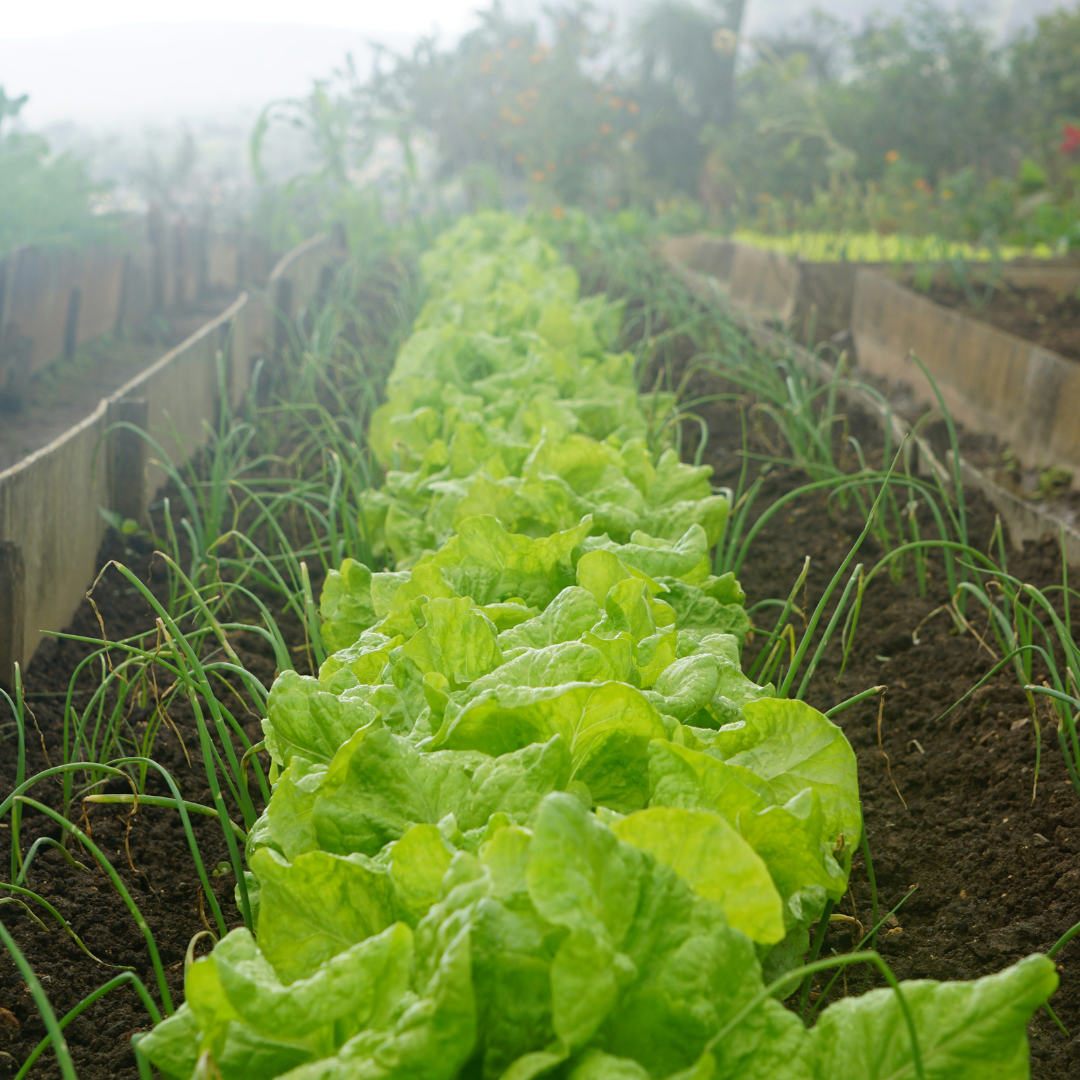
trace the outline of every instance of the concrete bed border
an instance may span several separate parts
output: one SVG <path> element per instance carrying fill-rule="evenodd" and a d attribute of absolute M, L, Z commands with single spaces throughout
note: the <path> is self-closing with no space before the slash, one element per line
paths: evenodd
<path fill-rule="evenodd" d="M 16 662 L 25 668 L 45 634 L 66 627 L 98 571 L 97 556 L 106 528 L 99 507 L 144 522 L 151 499 L 164 482 L 165 474 L 153 464 L 146 440 L 119 423 L 130 422 L 155 437 L 173 464 L 179 464 L 207 442 L 207 426 L 218 418 L 224 394 L 232 406 L 239 405 L 248 389 L 253 365 L 260 357 L 273 361 L 280 353 L 288 323 L 329 286 L 328 276 L 344 254 L 333 237 L 321 234 L 280 258 L 260 296 L 243 292 L 230 307 L 101 402 L 91 414 L 44 447 L 0 473 L 0 684 L 11 686 Z"/>
<path fill-rule="evenodd" d="M 860 368 L 891 381 L 904 380 L 921 403 L 937 406 L 931 386 L 910 358 L 914 350 L 937 380 L 950 411 L 972 431 L 1016 434 L 1022 456 L 1054 451 L 1049 463 L 1080 471 L 1080 408 L 1072 409 L 1073 394 L 1080 406 L 1080 364 L 942 307 L 897 284 L 878 271 L 849 263 L 803 264 L 770 252 L 710 236 L 674 237 L 662 243 L 660 256 L 697 298 L 735 317 L 759 345 L 792 358 L 827 381 L 834 375 L 834 366 L 771 326 L 778 323 L 806 331 L 817 321 L 818 331 L 806 336 L 819 342 L 850 330 Z M 980 491 L 1000 514 L 1015 548 L 1048 535 L 1063 537 L 1068 564 L 1080 566 L 1080 531 L 1017 497 L 961 456 L 961 482 Z M 891 423 L 895 441 L 911 433 L 905 421 L 870 393 L 855 387 L 842 387 L 843 398 L 868 412 L 881 425 Z M 918 470 L 953 486 L 952 463 L 942 463 L 925 438 L 914 436 Z M 1008 409 L 1017 378 L 1024 390 L 1019 409 Z M 991 383 L 979 369 L 985 362 L 996 362 L 997 380 Z M 957 341 L 969 343 L 959 370 L 953 361 Z M 1064 271 L 1080 281 L 1080 271 Z M 942 325 L 953 331 L 941 335 Z"/>

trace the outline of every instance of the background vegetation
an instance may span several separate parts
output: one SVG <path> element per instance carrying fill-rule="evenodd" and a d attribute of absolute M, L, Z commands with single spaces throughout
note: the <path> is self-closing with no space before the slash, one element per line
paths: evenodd
<path fill-rule="evenodd" d="M 17 116 L 26 100 L 25 96 L 10 98 L 0 86 L 0 259 L 13 248 L 25 243 L 80 245 L 90 242 L 117 241 L 121 234 L 108 217 L 94 213 L 94 198 L 102 189 L 91 181 L 84 162 L 69 155 L 52 155 L 45 140 L 40 137 L 6 130 L 9 122 Z"/>
<path fill-rule="evenodd" d="M 375 67 L 358 68 L 349 57 L 302 98 L 269 104 L 253 132 L 246 200 L 218 177 L 214 191 L 229 187 L 229 215 L 248 215 L 281 249 L 321 228 L 328 215 L 346 222 L 353 236 L 372 231 L 385 214 L 393 220 L 487 206 L 646 210 L 668 228 L 749 229 L 778 236 L 795 231 L 918 236 L 1055 251 L 1080 248 L 1080 4 L 1039 19 L 1025 34 L 1001 44 L 984 25 L 933 0 L 916 0 L 855 27 L 820 12 L 769 38 L 741 34 L 747 0 L 654 0 L 628 25 L 618 25 L 603 7 L 578 0 L 527 18 L 507 15 L 496 0 L 456 44 L 425 38 L 408 54 L 376 49 Z M 0 251 L 27 240 L 82 242 L 100 235 L 106 223 L 89 209 L 102 198 L 79 159 L 51 153 L 40 137 L 6 133 L 21 101 L 0 97 Z M 179 213 L 199 213 L 189 138 L 170 162 L 156 161 L 141 172 L 140 196 Z M 295 163 L 289 179 L 280 168 L 283 153 Z"/>
<path fill-rule="evenodd" d="M 801 228 L 940 235 L 954 239 L 1066 248 L 1080 246 L 1080 6 L 1041 18 L 1029 33 L 1001 46 L 973 19 L 923 0 L 855 29 L 820 13 L 779 37 L 750 40 L 738 34 L 745 6 L 742 0 L 713 0 L 704 7 L 671 0 L 652 5 L 628 33 L 618 33 L 602 11 L 583 4 L 551 10 L 537 20 L 510 19 L 497 4 L 481 15 L 479 26 L 451 48 L 426 39 L 409 56 L 384 52 L 373 76 L 361 78 L 348 66 L 315 87 L 307 100 L 277 103 L 265 113 L 255 141 L 256 161 L 266 134 L 282 121 L 309 128 L 326 166 L 302 185 L 306 204 L 338 198 L 345 183 L 363 176 L 411 212 L 430 198 L 462 198 L 469 206 L 533 202 L 611 210 L 644 205 L 672 217 L 672 225 L 750 226 L 774 233 Z"/>

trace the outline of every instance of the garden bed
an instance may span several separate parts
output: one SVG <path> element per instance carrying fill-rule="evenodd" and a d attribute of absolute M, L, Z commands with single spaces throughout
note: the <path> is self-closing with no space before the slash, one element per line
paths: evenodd
<path fill-rule="evenodd" d="M 898 584 L 882 574 L 867 589 L 857 647 L 839 686 L 837 647 L 827 651 L 805 698 L 822 711 L 872 685 L 889 684 L 879 728 L 876 700 L 852 707 L 837 718 L 858 754 L 866 823 L 884 913 L 917 887 L 882 933 L 881 950 L 901 978 L 968 979 L 1001 970 L 1027 953 L 1048 948 L 1077 920 L 1074 883 L 1079 876 L 1080 801 L 1069 784 L 1050 724 L 1045 726 L 1042 768 L 1036 800 L 1032 805 L 1033 729 L 1012 671 L 992 681 L 941 723 L 936 719 L 988 670 L 992 659 L 972 634 L 957 635 L 940 605 L 949 599 L 939 568 L 932 558 L 930 586 L 921 597 L 911 568 Z M 146 915 L 158 943 L 174 1000 L 179 1001 L 187 943 L 209 924 L 180 822 L 171 810 L 96 805 L 83 821 Z M 760 532 L 741 575 L 748 605 L 787 594 L 808 554 L 813 561 L 800 607 L 812 608 L 863 526 L 854 504 L 841 511 L 816 495 L 793 502 Z M 72 870 L 54 849 L 44 848 L 30 870 L 30 883 L 66 917 L 91 951 L 108 964 L 130 964 L 149 987 L 155 980 L 141 935 L 100 869 Z M 128 1038 L 150 1022 L 132 989 L 122 987 L 67 1028 L 68 1039 L 81 1080 L 136 1076 Z M 14 904 L 2 914 L 60 1014 L 116 973 L 87 958 L 56 926 L 45 932 Z M 25 682 L 35 720 L 28 727 L 28 774 L 48 766 L 62 740 L 63 693 L 89 645 L 65 642 L 38 650 Z M 131 584 L 110 570 L 75 617 L 74 632 L 99 640 L 152 630 L 153 615 Z M 35 1007 L 11 961 L 4 959 L 0 981 L 0 1076 L 11 1075 L 45 1032 Z M 180 736 L 162 727 L 153 757 L 172 771 L 186 800 L 210 803 L 190 712 L 179 701 L 169 714 Z M 715 467 L 714 482 L 734 485 L 741 467 L 742 427 L 738 408 L 714 403 L 702 407 L 710 435 L 702 459 Z M 1033 1074 L 1038 1080 L 1056 1080 L 1074 1073 L 1080 1051 L 1040 1012 L 1031 1023 Z M 110 535 L 98 561 L 119 558 L 163 596 L 167 581 L 144 542 Z M 1080 980 L 1072 972 L 1074 944 L 1059 956 L 1061 987 L 1051 1003 L 1070 1031 L 1080 1024 Z M 1054 545 L 1032 545 L 1009 566 L 1021 579 L 1043 584 L 1061 580 Z M 260 639 L 245 633 L 231 636 L 241 662 L 267 686 L 274 676 L 274 655 Z M 870 929 L 870 886 L 858 855 L 850 892 L 836 909 Z M 195 820 L 206 867 L 221 867 L 227 852 L 216 822 Z M 805 481 L 805 474 L 777 466 L 767 476 L 757 509 Z M 971 543 L 984 551 L 989 545 L 995 514 L 976 497 L 970 501 Z M 853 412 L 847 423 L 873 464 L 881 464 L 877 425 Z M 232 900 L 233 878 L 226 864 L 213 886 L 231 929 L 241 923 Z M 826 936 L 824 953 L 850 951 L 860 935 L 844 921 Z M 304 629 L 274 606 L 294 656 L 304 653 Z M 23 824 L 23 850 L 37 835 L 54 835 L 39 816 L 28 813 Z M 60 1074 L 50 1052 L 29 1075 L 50 1078 Z M 15 780 L 11 739 L 1 767 L 6 791 Z M 869 565 L 882 554 L 877 541 L 866 540 L 860 557 Z M 772 453 L 765 430 L 757 429 L 750 451 Z M 857 968 L 838 987 L 857 994 L 863 977 Z M 242 723 L 250 739 L 259 737 L 258 715 L 248 712 Z M 37 797 L 57 806 L 60 792 L 43 783 Z M 715 381 L 692 386 L 691 393 L 716 393 Z M 147 790 L 162 795 L 167 789 L 152 780 Z M 756 648 L 750 641 L 743 658 L 750 663 Z M 766 608 L 758 624 L 772 623 Z"/>
<path fill-rule="evenodd" d="M 946 612 L 930 615 L 950 598 L 940 568 L 923 599 L 910 569 L 898 586 L 883 575 L 869 585 L 863 602 L 859 640 L 838 686 L 839 649 L 831 650 L 812 681 L 807 700 L 824 710 L 871 685 L 886 684 L 879 750 L 877 699 L 852 707 L 835 718 L 856 750 L 866 825 L 883 911 L 891 909 L 917 884 L 879 944 L 899 978 L 970 979 L 997 971 L 1030 953 L 1049 949 L 1080 917 L 1080 801 L 1067 776 L 1052 724 L 1043 716 L 1043 752 L 1037 796 L 1032 803 L 1035 739 L 1025 698 L 1010 670 L 998 675 L 940 722 L 939 718 L 994 665 L 973 635 L 957 635 Z M 807 602 L 812 607 L 864 524 L 856 512 L 840 513 L 816 499 L 796 502 L 761 531 L 741 577 L 750 604 L 764 597 L 785 594 L 810 555 Z M 1080 1038 L 1068 1040 L 1041 1011 L 1031 1023 L 1032 1077 L 1043 1080 L 1071 1077 L 1080 1066 Z M 710 416 L 710 429 L 716 433 L 703 459 L 715 465 L 717 482 L 734 484 L 738 471 L 738 416 Z M 1061 985 L 1051 1005 L 1074 1036 L 1080 1026 L 1080 956 L 1066 947 L 1059 966 Z M 1043 583 L 1061 580 L 1060 550 L 1048 540 L 1010 558 L 1009 569 L 1022 580 Z M 836 909 L 870 925 L 870 886 L 858 855 L 851 892 Z M 993 508 L 978 496 L 969 502 L 972 545 L 986 551 L 995 518 Z M 843 924 L 827 936 L 823 953 L 849 951 L 859 936 Z M 806 479 L 780 470 L 760 498 L 767 503 Z M 883 552 L 868 538 L 859 557 L 870 567 Z M 873 442 L 875 431 L 865 420 L 854 428 L 859 439 Z M 861 975 L 848 980 L 849 991 L 861 985 Z"/>
<path fill-rule="evenodd" d="M 1048 723 L 1037 800 L 1031 801 L 1034 738 L 1023 695 L 1010 673 L 1000 675 L 942 722 L 935 722 L 990 667 L 990 658 L 971 635 L 956 636 L 945 613 L 925 620 L 948 597 L 939 577 L 921 599 L 911 571 L 898 586 L 883 575 L 866 592 L 859 643 L 840 685 L 836 685 L 837 656 L 826 656 L 806 697 L 823 710 L 868 686 L 887 683 L 881 741 L 892 765 L 893 786 L 877 741 L 877 701 L 853 707 L 838 717 L 858 756 L 867 827 L 884 911 L 918 885 L 882 938 L 881 950 L 901 978 L 969 979 L 997 971 L 1032 951 L 1047 949 L 1080 915 L 1075 899 L 1080 872 L 1080 801 L 1070 784 Z M 192 936 L 205 928 L 197 883 L 179 818 L 171 811 L 143 807 L 130 820 L 126 807 L 97 806 L 87 813 L 91 831 L 141 906 L 159 943 L 174 996 L 181 997 L 184 952 Z M 761 531 L 742 576 L 749 603 L 787 593 L 808 554 L 812 556 L 806 600 L 812 605 L 862 527 L 857 512 L 837 513 L 821 499 L 799 500 Z M 31 884 L 61 911 L 92 952 L 109 964 L 131 964 L 149 986 L 153 979 L 141 935 L 100 870 L 75 871 L 46 849 L 31 868 Z M 120 990 L 72 1024 L 67 1033 L 81 1080 L 136 1077 L 128 1037 L 149 1023 L 133 991 Z M 86 958 L 58 927 L 45 932 L 10 905 L 3 914 L 60 1014 L 114 973 Z M 44 767 L 61 740 L 62 702 L 70 674 L 89 646 L 65 642 L 39 649 L 25 681 L 37 724 L 29 733 L 29 771 Z M 12 961 L 4 958 L 0 986 L 0 1076 L 11 1076 L 45 1031 Z M 170 712 L 192 759 L 189 766 L 175 734 L 162 728 L 154 756 L 173 772 L 187 800 L 210 802 L 190 716 L 179 706 Z M 110 639 L 150 627 L 149 609 L 117 573 L 108 572 L 93 594 Z M 1035 1080 L 1071 1077 L 1080 1062 L 1080 1039 L 1068 1041 L 1042 1012 L 1030 1025 Z M 735 481 L 741 435 L 736 410 L 713 408 L 706 457 L 721 484 Z M 1073 946 L 1063 951 L 1054 1009 L 1071 1032 L 1080 1027 L 1080 965 Z M 1047 582 L 1061 577 L 1056 547 L 1032 544 L 1009 567 L 1026 581 Z M 836 909 L 870 926 L 870 890 L 858 855 L 851 893 Z M 100 557 L 121 559 L 153 583 L 148 547 L 128 547 L 112 533 Z M 274 658 L 255 638 L 234 641 L 243 662 L 269 684 Z M 208 868 L 228 857 L 216 821 L 194 824 Z M 985 548 L 993 522 L 992 510 L 977 498 L 971 505 L 972 537 Z M 795 472 L 776 470 L 761 498 L 768 502 L 806 479 Z M 232 901 L 232 874 L 216 878 L 216 891 L 231 926 L 241 924 Z M 74 633 L 100 636 L 95 613 L 86 602 L 71 627 Z M 824 953 L 849 951 L 853 932 L 844 924 L 826 938 Z M 50 1054 L 29 1075 L 60 1076 Z M 856 434 L 870 446 L 876 429 L 856 418 Z M 4 754 L 3 786 L 11 790 L 14 754 Z M 291 644 L 302 645 L 302 629 L 284 618 Z M 863 544 L 868 564 L 881 553 L 872 538 Z M 50 832 L 27 820 L 27 838 Z M 257 738 L 258 718 L 248 717 L 249 736 Z M 848 989 L 856 991 L 863 976 L 852 974 Z"/>

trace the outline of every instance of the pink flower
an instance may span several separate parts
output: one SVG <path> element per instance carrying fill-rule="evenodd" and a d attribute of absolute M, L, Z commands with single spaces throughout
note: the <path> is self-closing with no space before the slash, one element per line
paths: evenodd
<path fill-rule="evenodd" d="M 1080 147 L 1080 127 L 1067 123 L 1063 125 L 1063 140 L 1059 148 L 1061 153 L 1066 154 L 1072 153 Z"/>

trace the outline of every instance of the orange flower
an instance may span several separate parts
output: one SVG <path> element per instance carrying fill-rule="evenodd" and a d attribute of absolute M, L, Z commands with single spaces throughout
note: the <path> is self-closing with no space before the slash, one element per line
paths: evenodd
<path fill-rule="evenodd" d="M 954 192 L 950 189 L 947 188 L 941 191 L 941 198 L 946 201 L 951 200 L 954 196 Z"/>
<path fill-rule="evenodd" d="M 922 177 L 914 179 L 913 185 L 915 189 L 923 193 L 930 193 L 932 189 Z"/>
<path fill-rule="evenodd" d="M 519 38 L 513 38 L 508 43 L 508 48 L 512 50 L 519 48 L 522 44 L 522 40 Z"/>
<path fill-rule="evenodd" d="M 612 126 L 609 122 L 605 122 L 600 125 L 599 131 L 602 136 L 606 136 L 608 134 L 612 131 Z"/>
<path fill-rule="evenodd" d="M 614 96 L 609 99 L 610 108 L 618 110 L 622 108 L 623 101 L 619 96 Z"/>
<path fill-rule="evenodd" d="M 637 115 L 639 113 L 640 109 L 639 105 L 633 101 L 628 101 L 626 105 L 627 110 L 633 115 Z"/>
<path fill-rule="evenodd" d="M 565 211 L 562 205 L 557 204 L 553 207 L 551 213 L 554 220 L 563 220 L 565 216 Z"/>
<path fill-rule="evenodd" d="M 534 182 L 539 183 L 543 181 L 546 178 L 546 174 L 542 171 L 538 170 L 531 173 L 531 178 Z"/>
<path fill-rule="evenodd" d="M 719 28 L 713 32 L 712 43 L 714 50 L 724 56 L 734 56 L 739 44 L 739 36 L 737 32 L 728 28 Z"/>
<path fill-rule="evenodd" d="M 888 152 L 885 156 L 885 160 L 888 164 L 892 164 L 898 161 L 900 157 L 900 152 L 894 149 Z"/>
<path fill-rule="evenodd" d="M 548 173 L 553 173 L 556 169 L 556 163 L 550 160 L 546 163 L 545 168 Z"/>
<path fill-rule="evenodd" d="M 514 159 L 515 163 L 520 164 L 524 163 L 525 159 L 525 153 L 520 152 L 515 155 Z"/>

